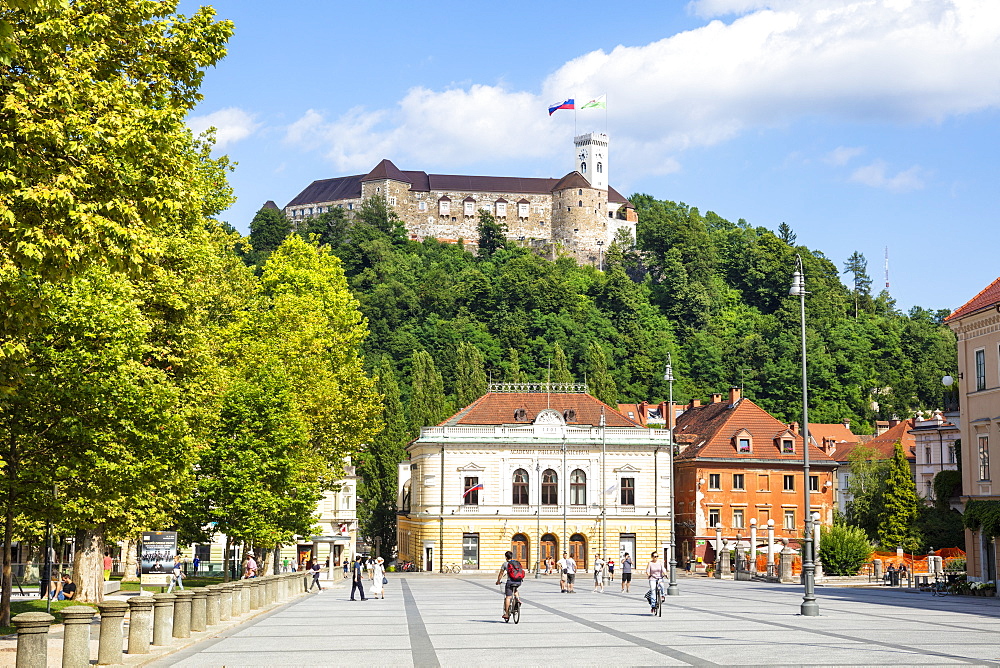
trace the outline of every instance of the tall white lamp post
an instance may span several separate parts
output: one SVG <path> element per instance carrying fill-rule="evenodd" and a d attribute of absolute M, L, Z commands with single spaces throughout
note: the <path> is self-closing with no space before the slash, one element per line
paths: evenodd
<path fill-rule="evenodd" d="M 673 428 L 674 412 L 672 394 L 674 378 L 672 371 L 672 359 L 669 353 L 664 378 L 668 383 L 669 389 L 667 423 L 669 434 L 669 455 L 670 487 L 669 491 L 670 515 L 670 547 L 669 570 L 669 581 L 666 593 L 669 597 L 679 595 L 679 590 L 676 578 L 676 552 L 677 544 L 676 537 L 675 496 L 674 489 L 675 483 L 674 460 L 674 432 Z"/>
<path fill-rule="evenodd" d="M 815 571 L 812 556 L 812 530 L 813 520 L 811 512 L 810 495 L 809 437 L 808 424 L 808 396 L 805 317 L 805 298 L 804 273 L 801 255 L 796 255 L 797 267 L 793 274 L 792 285 L 788 295 L 800 297 L 800 314 L 802 357 L 802 405 L 804 493 L 804 537 L 801 542 L 802 552 L 802 566 L 804 594 L 799 613 L 804 616 L 819 616 L 819 608 L 815 594 Z"/>

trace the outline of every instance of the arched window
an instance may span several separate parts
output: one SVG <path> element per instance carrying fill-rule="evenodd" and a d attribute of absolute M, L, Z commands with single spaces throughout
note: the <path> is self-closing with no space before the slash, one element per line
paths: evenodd
<path fill-rule="evenodd" d="M 542 475 L 542 504 L 547 505 L 558 505 L 558 480 L 556 472 L 551 469 L 546 469 Z"/>
<path fill-rule="evenodd" d="M 513 494 L 512 501 L 514 505 L 529 505 L 528 478 L 528 473 L 523 469 L 517 469 L 513 475 Z"/>
<path fill-rule="evenodd" d="M 411 481 L 408 480 L 403 484 L 401 504 L 401 511 L 404 513 L 409 514 L 411 510 Z"/>
<path fill-rule="evenodd" d="M 603 173 L 603 166 L 601 162 L 598 162 L 596 168 L 597 173 Z"/>
<path fill-rule="evenodd" d="M 570 480 L 570 503 L 573 505 L 586 505 L 586 475 L 584 471 L 577 469 L 572 472 Z"/>
<path fill-rule="evenodd" d="M 581 172 L 584 173 L 588 170 L 587 169 L 586 162 L 581 162 Z"/>

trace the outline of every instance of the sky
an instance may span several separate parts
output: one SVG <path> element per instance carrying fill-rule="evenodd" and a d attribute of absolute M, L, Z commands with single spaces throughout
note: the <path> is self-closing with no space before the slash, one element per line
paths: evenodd
<path fill-rule="evenodd" d="M 574 168 L 573 132 L 606 131 L 610 138 L 607 170 L 611 184 L 623 194 L 643 193 L 775 230 L 784 221 L 796 232 L 799 243 L 822 252 L 840 268 L 854 251 L 864 253 L 876 292 L 885 285 L 884 258 L 888 248 L 890 292 L 900 308 L 954 309 L 998 277 L 1000 186 L 1000 0 L 723 0 L 603 2 L 382 2 L 218 0 L 210 5 L 236 28 L 225 59 L 205 74 L 203 100 L 187 120 L 193 131 L 217 128 L 217 151 L 239 163 L 230 178 L 238 202 L 221 216 L 245 234 L 255 212 L 269 199 L 282 207 L 314 180 L 368 172 L 384 157 L 401 169 L 441 173 L 560 178 Z M 607 109 L 547 112 L 548 106 L 573 97 L 579 105 L 606 93 Z M 206 2 L 181 1 L 179 11 L 189 15 Z"/>

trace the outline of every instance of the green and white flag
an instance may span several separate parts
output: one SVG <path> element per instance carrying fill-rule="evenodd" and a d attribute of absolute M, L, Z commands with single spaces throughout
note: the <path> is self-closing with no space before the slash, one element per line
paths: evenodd
<path fill-rule="evenodd" d="M 606 109 L 606 93 L 597 98 L 589 101 L 581 106 L 580 109 L 599 108 Z"/>

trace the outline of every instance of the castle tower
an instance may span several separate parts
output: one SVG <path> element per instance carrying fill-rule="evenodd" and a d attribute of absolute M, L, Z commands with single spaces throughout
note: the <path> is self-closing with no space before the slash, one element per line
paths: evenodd
<path fill-rule="evenodd" d="M 608 135 L 603 133 L 596 133 L 592 132 L 574 137 L 575 151 L 575 160 L 576 170 L 586 178 L 593 188 L 608 191 Z"/>

